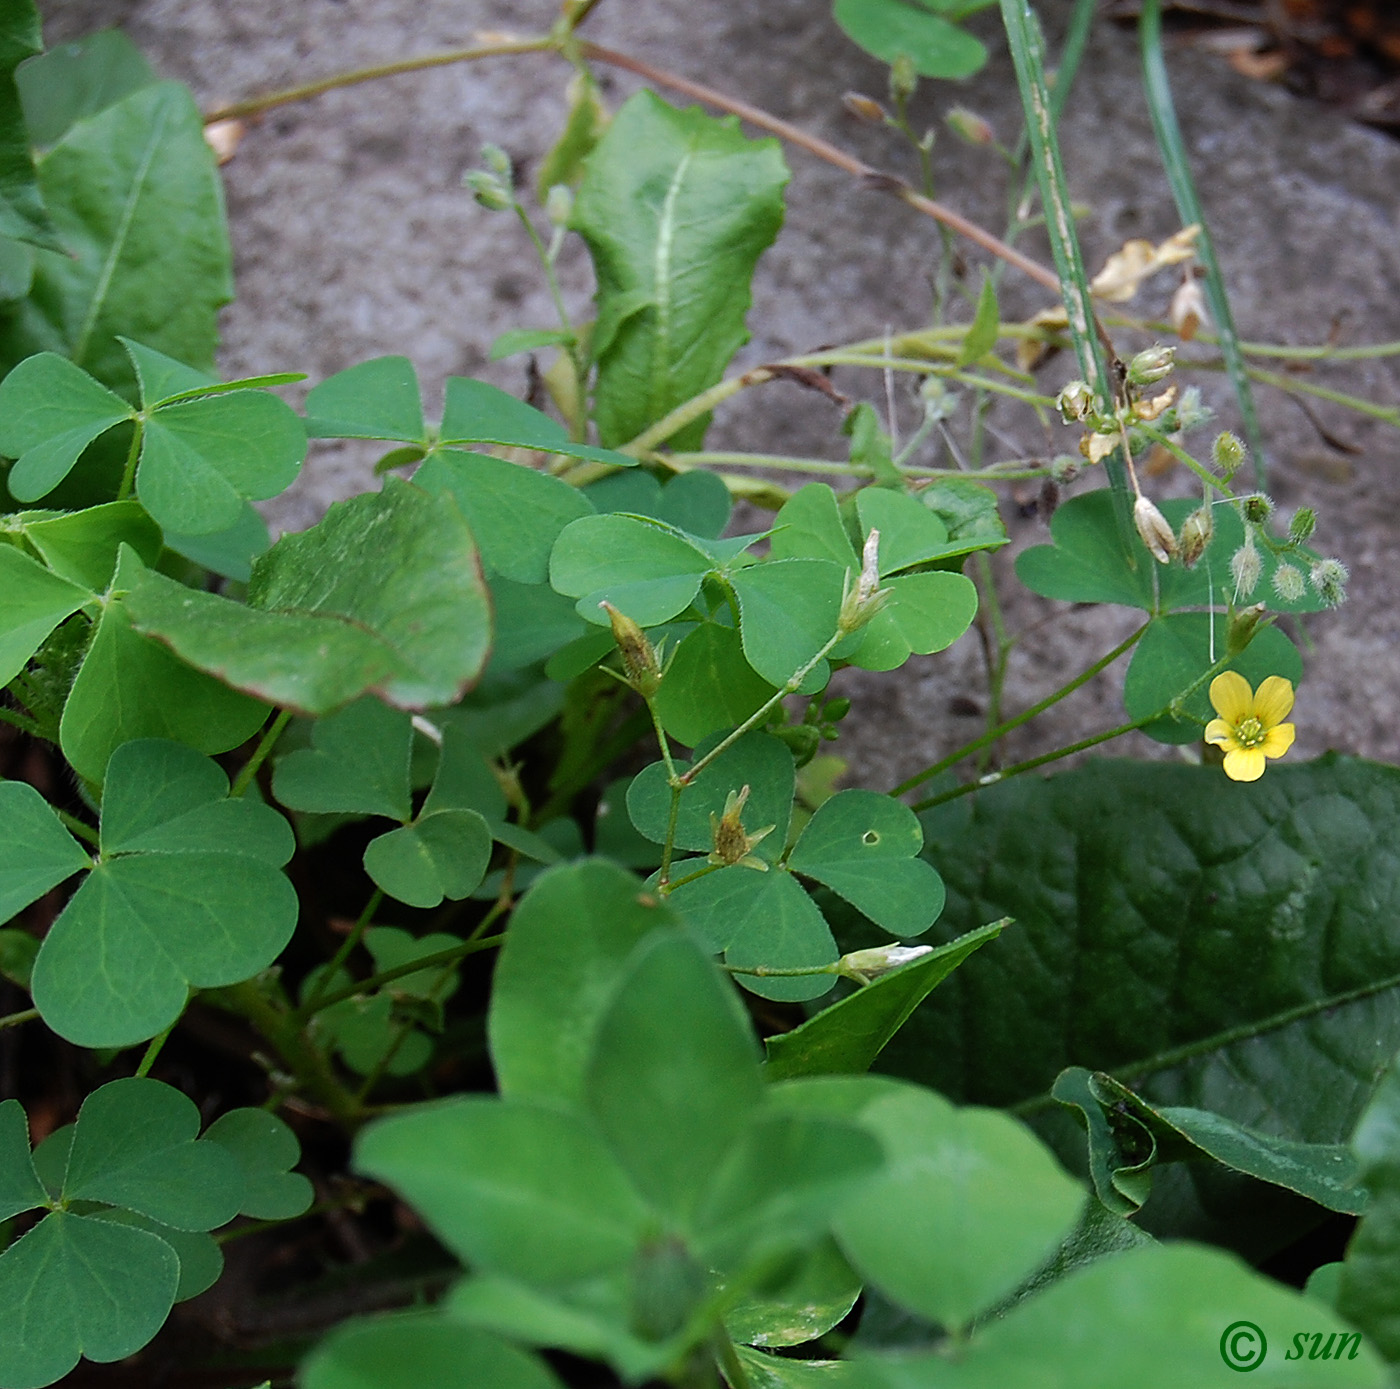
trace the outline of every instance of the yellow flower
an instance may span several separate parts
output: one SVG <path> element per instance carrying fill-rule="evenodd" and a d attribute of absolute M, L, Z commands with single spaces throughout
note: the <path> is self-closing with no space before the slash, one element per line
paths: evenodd
<path fill-rule="evenodd" d="M 1263 681 L 1256 694 L 1242 675 L 1228 671 L 1216 677 L 1210 685 L 1209 698 L 1219 717 L 1210 722 L 1205 731 L 1205 741 L 1225 748 L 1224 769 L 1228 777 L 1237 781 L 1255 781 L 1263 774 L 1267 758 L 1281 758 L 1294 743 L 1295 729 L 1292 723 L 1283 722 L 1294 706 L 1293 684 L 1280 676 L 1270 676 Z"/>

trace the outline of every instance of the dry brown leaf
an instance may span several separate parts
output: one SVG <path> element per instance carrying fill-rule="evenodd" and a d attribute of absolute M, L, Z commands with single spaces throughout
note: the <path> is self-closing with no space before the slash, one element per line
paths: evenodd
<path fill-rule="evenodd" d="M 1144 239 L 1131 239 L 1118 251 L 1109 256 L 1103 268 L 1091 283 L 1091 289 L 1099 297 L 1113 303 L 1126 302 L 1134 297 L 1144 280 L 1162 268 L 1184 262 L 1194 256 L 1194 242 L 1200 231 L 1199 225 L 1193 225 L 1178 232 L 1157 246 Z"/>
<path fill-rule="evenodd" d="M 1018 341 L 1016 352 L 1017 366 L 1024 372 L 1031 372 L 1044 363 L 1056 349 L 1055 345 L 1041 338 L 1026 337 Z M 1050 332 L 1066 332 L 1068 328 L 1068 318 L 1063 305 L 1057 305 L 1036 313 L 1025 326 Z"/>

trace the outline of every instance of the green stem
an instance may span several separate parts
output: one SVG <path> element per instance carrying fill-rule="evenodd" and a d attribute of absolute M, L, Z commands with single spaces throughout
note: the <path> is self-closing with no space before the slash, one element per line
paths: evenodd
<path fill-rule="evenodd" d="M 67 829 L 73 834 L 96 848 L 100 848 L 100 839 L 98 831 L 77 817 L 66 811 L 54 808 L 55 813 Z"/>
<path fill-rule="evenodd" d="M 730 973 L 759 977 L 803 977 L 839 973 L 838 962 L 833 962 L 827 965 L 798 968 L 778 968 L 760 965 L 756 966 L 737 966 L 725 963 L 721 967 Z"/>
<path fill-rule="evenodd" d="M 496 935 L 467 941 L 460 944 L 379 972 L 360 981 L 327 994 L 318 999 L 314 1007 L 304 1005 L 288 1014 L 290 1018 L 302 1023 L 315 1014 L 340 1002 L 375 990 L 401 977 L 440 965 L 452 964 L 472 954 L 501 945 L 506 938 L 504 932 Z"/>
<path fill-rule="evenodd" d="M 333 90 L 392 76 L 496 56 L 548 51 L 559 46 L 559 42 L 553 35 L 514 39 L 504 39 L 342 72 L 322 79 L 236 102 L 206 113 L 203 119 L 206 125 L 222 121 L 246 118 L 280 106 L 311 98 Z"/>
<path fill-rule="evenodd" d="M 142 445 L 144 426 L 144 420 L 138 416 L 133 419 L 133 430 L 131 442 L 116 495 L 116 501 L 124 500 L 130 496 L 134 483 L 134 479 Z"/>
<path fill-rule="evenodd" d="M 284 709 L 279 712 L 265 731 L 249 760 L 240 770 L 232 785 L 229 795 L 231 799 L 241 798 L 248 790 L 260 768 L 270 754 L 285 728 L 292 718 L 292 712 Z"/>
<path fill-rule="evenodd" d="M 31 1008 L 0 1017 L 0 1030 L 19 1025 L 40 1018 L 39 1010 Z"/>
<path fill-rule="evenodd" d="M 692 873 L 667 885 L 667 891 L 674 891 L 680 887 L 717 871 L 726 865 L 719 863 L 707 863 L 705 866 Z"/>
<path fill-rule="evenodd" d="M 658 886 L 665 893 L 669 887 L 669 875 L 674 853 L 675 836 L 677 828 L 681 794 L 684 788 L 678 776 L 670 781 L 670 801 L 667 826 L 663 847 L 663 854 L 658 876 Z"/>
<path fill-rule="evenodd" d="M 384 892 L 376 887 L 352 928 L 340 945 L 332 958 L 320 973 L 315 984 L 301 1006 L 313 1012 L 317 1009 L 330 981 L 359 943 L 366 928 L 384 900 Z"/>
<path fill-rule="evenodd" d="M 1257 368 L 1250 368 L 1247 373 L 1251 379 L 1289 393 L 1311 396 L 1344 406 L 1355 412 L 1376 419 L 1400 429 L 1400 408 L 1380 404 L 1293 376 L 1284 375 Z"/>
<path fill-rule="evenodd" d="M 177 1019 L 169 1024 L 164 1030 L 151 1040 L 135 1072 L 135 1077 L 142 1078 L 147 1076 L 176 1025 Z"/>
<path fill-rule="evenodd" d="M 893 788 L 891 796 L 900 796 L 947 770 L 966 757 L 999 740 L 1075 691 L 1130 650 L 1145 634 L 1149 624 L 1144 623 L 1127 638 L 1068 683 L 1013 718 L 1001 724 Z"/>
<path fill-rule="evenodd" d="M 35 720 L 14 710 L 0 708 L 0 722 L 8 723 L 27 735 L 33 737 L 38 738 L 43 736 L 39 723 Z"/>
<path fill-rule="evenodd" d="M 1150 426 L 1140 422 L 1133 425 L 1136 429 L 1168 451 L 1176 459 L 1191 470 L 1206 487 L 1211 488 L 1228 498 L 1233 495 L 1230 489 L 1169 436 Z"/>
<path fill-rule="evenodd" d="M 715 1356 L 721 1370 L 731 1389 L 752 1389 L 751 1382 L 738 1356 L 733 1342 L 726 1330 L 721 1325 L 714 1338 Z"/>

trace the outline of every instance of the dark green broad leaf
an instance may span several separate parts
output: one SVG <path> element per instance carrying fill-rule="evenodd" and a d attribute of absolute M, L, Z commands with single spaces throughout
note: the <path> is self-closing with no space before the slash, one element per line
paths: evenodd
<path fill-rule="evenodd" d="M 790 750 L 780 740 L 760 731 L 750 731 L 725 750 L 682 791 L 673 842 L 678 851 L 707 851 L 713 847 L 712 817 L 722 816 L 729 796 L 748 786 L 751 790 L 742 812 L 742 823 L 751 836 L 769 825 L 775 828 L 756 846 L 755 854 L 774 863 L 784 849 L 795 790 L 795 773 Z M 628 813 L 639 832 L 655 843 L 666 843 L 671 797 L 665 764 L 656 761 L 634 779 L 627 793 Z M 722 740 L 713 736 L 696 748 L 697 760 Z M 676 772 L 683 774 L 690 768 L 690 762 L 675 762 Z"/>
<path fill-rule="evenodd" d="M 651 472 L 638 469 L 624 473 L 614 473 L 586 486 L 584 493 L 599 513 L 627 513 L 655 518 L 696 537 L 715 538 L 722 534 L 729 520 L 732 504 L 728 489 L 718 476 L 704 469 L 696 469 L 674 476 L 663 486 Z"/>
<path fill-rule="evenodd" d="M 936 920 L 944 905 L 944 889 L 937 873 L 917 857 L 923 846 L 923 832 L 912 810 L 890 797 L 866 789 L 841 790 L 821 804 L 807 824 L 787 859 L 789 869 L 828 887 L 893 936 L 919 936 Z"/>
<path fill-rule="evenodd" d="M 271 963 L 290 939 L 297 915 L 296 895 L 280 870 L 295 848 L 289 826 L 275 811 L 252 800 L 227 800 L 228 781 L 221 768 L 182 744 L 142 739 L 119 747 L 107 768 L 99 858 L 46 937 L 33 967 L 33 999 L 50 1028 L 82 1046 L 127 1046 L 155 1035 L 180 1015 L 191 987 L 215 987 L 240 982 Z"/>
<path fill-rule="evenodd" d="M 551 585 L 560 592 L 578 600 L 577 611 L 587 622 L 606 627 L 610 619 L 599 603 L 606 600 L 644 628 L 661 624 L 679 615 L 694 601 L 704 575 L 716 567 L 713 557 L 692 539 L 670 527 L 629 515 L 584 516 L 565 527 L 555 544 L 549 565 Z"/>
<path fill-rule="evenodd" d="M 0 929 L 0 976 L 27 991 L 29 987 L 33 962 L 39 947 L 39 941 L 25 931 L 18 929 Z"/>
<path fill-rule="evenodd" d="M 25 782 L 0 781 L 0 815 L 6 828 L 0 843 L 0 920 L 7 920 L 67 878 L 91 865 L 87 854 L 65 830 L 39 792 Z"/>
<path fill-rule="evenodd" d="M 19 64 L 42 50 L 40 17 L 33 0 L 16 0 L 8 8 L 0 27 L 0 235 L 61 252 L 64 248 L 45 209 L 38 185 L 16 74 Z"/>
<path fill-rule="evenodd" d="M 346 1321 L 321 1342 L 300 1367 L 298 1382 L 306 1389 L 441 1389 L 461 1382 L 466 1369 L 477 1383 L 496 1389 L 560 1389 L 560 1382 L 541 1360 L 495 1336 L 433 1312 L 410 1312 Z"/>
<path fill-rule="evenodd" d="M 435 495 L 450 492 L 475 535 L 485 564 L 493 571 L 518 584 L 544 584 L 548 577 L 550 552 L 562 528 L 593 510 L 584 493 L 545 473 L 497 458 L 453 449 L 433 454 L 414 475 L 414 483 Z"/>
<path fill-rule="evenodd" d="M 453 703 L 478 676 L 487 658 L 490 636 L 489 604 L 470 530 L 451 498 L 435 498 L 411 484 L 390 477 L 381 493 L 368 493 L 333 505 L 319 524 L 302 533 L 285 536 L 255 563 L 246 606 L 147 574 L 126 602 L 140 630 L 158 638 L 193 666 L 284 706 L 315 714 L 330 712 L 369 691 L 401 709 Z"/>
<path fill-rule="evenodd" d="M 887 1166 L 844 1204 L 835 1219 L 836 1238 L 857 1272 L 900 1304 L 950 1329 L 962 1327 L 1008 1292 L 1048 1257 L 1075 1225 L 1083 1202 L 1083 1190 L 1064 1173 L 1048 1150 L 1024 1127 L 1004 1114 L 974 1108 L 958 1109 L 934 1093 L 913 1088 L 870 1101 L 860 1112 L 859 1121 L 879 1137 L 886 1151 Z"/>
<path fill-rule="evenodd" d="M 983 6 L 943 0 L 835 0 L 834 17 L 849 38 L 868 53 L 889 65 L 906 58 L 920 76 L 944 79 L 965 79 L 980 70 L 987 61 L 987 50 L 980 41 L 956 25 L 956 20 Z"/>
<path fill-rule="evenodd" d="M 602 637 L 600 656 L 613 648 L 612 639 L 579 617 L 571 600 L 545 584 L 517 583 L 496 575 L 489 580 L 493 614 L 494 638 L 487 674 L 501 674 L 519 671 L 551 657 L 582 637 L 596 642 Z"/>
<path fill-rule="evenodd" d="M 736 1354 L 752 1389 L 869 1389 L 877 1389 L 871 1371 L 866 1365 L 844 1360 L 809 1360 L 784 1357 L 739 1344 Z"/>
<path fill-rule="evenodd" d="M 599 448 L 571 440 L 562 424 L 498 388 L 472 378 L 448 377 L 445 387 L 444 412 L 439 439 L 443 445 L 480 443 L 530 449 L 591 460 L 615 466 L 635 466 L 636 460 L 609 448 Z"/>
<path fill-rule="evenodd" d="M 1201 677 L 1226 650 L 1228 619 L 1222 614 L 1176 612 L 1152 619 L 1136 648 L 1125 679 L 1124 706 L 1130 718 L 1142 718 L 1163 709 L 1199 680 L 1201 684 L 1182 704 L 1184 718 L 1168 716 L 1145 725 L 1143 731 L 1160 742 L 1182 744 L 1198 741 L 1206 721 L 1215 716 L 1209 702 L 1208 685 Z M 1257 629 L 1249 645 L 1222 668 L 1240 672 L 1255 689 L 1270 675 L 1279 675 L 1296 685 L 1304 676 L 1301 657 L 1290 639 L 1276 625 Z"/>
<path fill-rule="evenodd" d="M 184 1231 L 175 1229 L 129 1209 L 118 1207 L 108 1207 L 92 1213 L 94 1218 L 142 1230 L 158 1237 L 173 1249 L 179 1262 L 179 1277 L 174 1300 L 180 1302 L 199 1295 L 217 1282 L 224 1269 L 224 1260 L 218 1243 L 210 1234 L 200 1231 Z"/>
<path fill-rule="evenodd" d="M 737 727 L 775 696 L 778 688 L 758 675 L 745 658 L 739 633 L 733 628 L 709 620 L 701 624 L 678 644 L 668 665 L 655 701 L 656 712 L 666 732 L 687 746 L 695 746 L 712 733 Z"/>
<path fill-rule="evenodd" d="M 1370 1196 L 1367 1210 L 1348 1247 L 1340 1272 L 1336 1309 L 1354 1325 L 1362 1329 L 1389 1363 L 1400 1362 L 1400 1070 L 1392 1063 L 1364 1110 L 1351 1143 Z"/>
<path fill-rule="evenodd" d="M 618 987 L 598 1021 L 582 1086 L 587 1106 L 614 1155 L 641 1192 L 670 1217 L 687 1223 L 695 1214 L 714 1174 L 734 1147 L 763 1096 L 756 1044 L 738 994 L 728 986 L 694 940 L 681 933 L 658 933 L 638 947 Z"/>
<path fill-rule="evenodd" d="M 1230 559 L 1245 541 L 1244 524 L 1232 506 L 1218 503 L 1213 509 L 1214 536 L 1197 564 L 1188 570 L 1179 561 L 1163 566 L 1154 561 L 1135 534 L 1132 543 L 1136 568 L 1128 567 L 1117 531 L 1110 489 L 1101 489 L 1072 498 L 1057 509 L 1050 525 L 1054 544 L 1031 547 L 1016 558 L 1017 577 L 1037 594 L 1073 602 L 1113 602 L 1164 614 L 1180 608 L 1264 602 L 1274 612 L 1312 612 L 1328 606 L 1311 583 L 1309 569 L 1316 556 L 1306 550 L 1295 556 L 1277 556 L 1261 546 L 1257 551 L 1261 566 L 1261 579 L 1249 593 L 1237 593 L 1231 576 Z M 1275 584 L 1275 574 L 1284 563 L 1295 567 L 1304 581 L 1303 596 L 1293 601 L 1282 598 Z M 1162 515 L 1176 529 L 1199 504 L 1186 498 L 1162 502 Z"/>
<path fill-rule="evenodd" d="M 27 1115 L 18 1100 L 12 1099 L 0 1103 L 0 1219 L 7 1220 L 17 1214 L 48 1204 L 49 1195 L 35 1170 L 31 1159 Z"/>
<path fill-rule="evenodd" d="M 538 879 L 516 909 L 495 969 L 488 1021 L 488 1037 L 497 1081 L 505 1097 L 578 1103 L 582 1096 L 584 1072 L 602 1011 L 614 991 L 621 969 L 641 939 L 657 927 L 677 924 L 677 918 L 631 874 L 605 861 L 595 860 L 553 868 Z"/>
<path fill-rule="evenodd" d="M 127 600 L 114 598 L 104 604 L 97 628 L 64 707 L 60 725 L 60 742 L 64 755 L 79 774 L 94 784 L 100 784 L 111 756 L 123 743 L 142 738 L 167 738 L 187 744 L 198 752 L 214 754 L 239 746 L 266 721 L 268 706 L 187 664 L 165 646 L 134 629 Z M 180 593 L 193 592 L 169 580 L 161 581 Z"/>
<path fill-rule="evenodd" d="M 741 864 L 718 869 L 673 890 L 669 899 L 715 950 L 724 950 L 726 964 L 736 972 L 736 981 L 759 996 L 786 1001 L 805 1001 L 827 994 L 835 984 L 834 964 L 840 955 L 827 921 L 808 894 L 785 867 L 762 872 Z M 702 860 L 674 864 L 673 873 L 677 881 L 704 865 Z M 814 971 L 793 974 L 786 971 Z"/>
<path fill-rule="evenodd" d="M 226 529 L 206 534 L 193 535 L 172 531 L 164 532 L 165 548 L 218 575 L 244 585 L 250 580 L 253 561 L 270 547 L 271 539 L 267 524 L 251 504 L 244 503 L 239 519 Z"/>
<path fill-rule="evenodd" d="M 1237 1172 L 1292 1190 L 1327 1208 L 1357 1215 L 1366 1207 L 1366 1191 L 1358 1185 L 1356 1163 L 1347 1145 L 1296 1143 L 1259 1133 L 1203 1109 L 1151 1105 L 1109 1076 L 1072 1067 L 1057 1078 L 1052 1094 L 1084 1116 L 1090 1147 L 1090 1171 L 1101 1200 L 1118 1215 L 1129 1215 L 1146 1200 L 1148 1175 L 1152 1165 L 1181 1160 L 1211 1160 Z M 1128 1174 L 1120 1182 L 1119 1169 Z"/>
<path fill-rule="evenodd" d="M 38 554 L 53 573 L 100 593 L 111 583 L 121 545 L 130 545 L 147 565 L 155 564 L 162 546 L 161 532 L 136 501 L 107 503 L 72 513 L 36 513 L 31 521 L 23 512 L 12 518 L 17 531 Z"/>
<path fill-rule="evenodd" d="M 0 1295 L 6 1308 L 5 1336 L 0 1340 L 0 1380 L 19 1389 L 49 1385 L 63 1378 L 82 1356 L 104 1364 L 133 1354 L 156 1334 L 174 1302 L 180 1277 L 180 1262 L 173 1248 L 153 1233 L 105 1220 L 56 1210 L 0 1255 Z"/>
<path fill-rule="evenodd" d="M 445 899 L 457 901 L 469 896 L 482 882 L 491 857 L 492 832 L 481 815 L 473 810 L 450 809 L 420 814 L 415 820 L 378 837 L 365 848 L 364 867 L 376 886 L 395 899 L 421 909 L 435 908 Z"/>
<path fill-rule="evenodd" d="M 99 380 L 126 393 L 135 385 L 131 366 L 117 339 L 119 333 L 202 370 L 212 367 L 218 309 L 232 298 L 231 263 L 220 178 L 203 133 L 202 118 L 188 90 L 175 82 L 147 86 L 76 122 L 39 161 L 39 186 L 60 239 L 72 254 L 37 251 L 33 292 L 0 329 L 0 356 L 9 364 L 46 349 L 68 357 Z"/>
<path fill-rule="evenodd" d="M 1330 1310 L 1216 1250 L 1186 1244 L 1137 1248 L 1083 1267 L 973 1333 L 956 1362 L 937 1352 L 903 1352 L 865 1361 L 879 1389 L 1039 1389 L 1048 1384 L 1072 1384 L 1085 1389 L 1113 1389 L 1126 1384 L 1154 1389 L 1258 1383 L 1313 1389 L 1342 1385 L 1379 1389 L 1388 1382 L 1374 1351 Z M 1238 1371 L 1254 1372 L 1254 1380 L 1239 1380 Z"/>
<path fill-rule="evenodd" d="M 766 1042 L 765 1076 L 771 1080 L 785 1080 L 810 1075 L 860 1073 L 868 1069 L 880 1052 L 929 994 L 976 950 L 999 935 L 1007 923 L 997 922 L 976 929 L 879 978 L 822 1011 L 791 1031 L 771 1035 Z"/>
<path fill-rule="evenodd" d="M 288 808 L 305 812 L 377 815 L 405 822 L 412 818 L 410 761 L 413 733 L 409 715 L 370 696 L 316 721 L 311 730 L 311 746 L 291 752 L 277 761 L 272 787 L 274 797 Z"/>
<path fill-rule="evenodd" d="M 1400 771 L 1330 755 L 1310 764 L 1275 766 L 1256 784 L 1232 783 L 1215 769 L 1103 760 L 1047 780 L 1019 779 L 979 792 L 974 804 L 933 812 L 923 819 L 931 857 L 945 880 L 949 901 L 935 932 L 950 938 L 995 912 L 1015 916 L 1018 929 L 959 969 L 902 1028 L 883 1054 L 882 1066 L 933 1084 L 957 1100 L 1038 1106 L 1061 1069 L 1078 1065 L 1115 1074 L 1151 1104 L 1205 1109 L 1261 1134 L 1309 1144 L 1346 1142 L 1370 1092 L 1376 1055 L 1400 1051 L 1400 949 L 1387 923 L 1400 908 L 1395 846 L 1400 818 Z"/>
<path fill-rule="evenodd" d="M 17 548 L 0 543 L 0 687 L 13 680 L 60 622 L 93 598 L 91 590 L 51 571 Z"/>
<path fill-rule="evenodd" d="M 94 115 L 134 92 L 159 80 L 137 46 L 119 29 L 106 29 L 60 46 L 23 63 L 15 75 L 30 139 L 40 149 L 53 145 L 79 120 Z"/>
<path fill-rule="evenodd" d="M 285 1220 L 303 1214 L 310 1206 L 315 1193 L 308 1178 L 291 1170 L 300 1159 L 301 1149 L 295 1134 L 282 1119 L 264 1109 L 247 1107 L 228 1111 L 208 1126 L 202 1139 L 218 1144 L 231 1154 L 242 1172 L 243 1194 L 238 1213 L 262 1220 Z"/>
<path fill-rule="evenodd" d="M 573 209 L 573 224 L 589 246 L 598 285 L 594 349 L 597 360 L 596 418 L 602 442 L 615 447 L 633 438 L 678 405 L 717 382 L 746 335 L 745 318 L 750 304 L 749 283 L 756 261 L 776 235 L 783 217 L 782 191 L 788 175 L 776 141 L 746 139 L 734 118 L 713 119 L 696 107 L 678 112 L 647 91 L 626 101 L 590 157 Z M 708 419 L 702 416 L 671 436 L 669 443 L 679 449 L 699 447 Z"/>

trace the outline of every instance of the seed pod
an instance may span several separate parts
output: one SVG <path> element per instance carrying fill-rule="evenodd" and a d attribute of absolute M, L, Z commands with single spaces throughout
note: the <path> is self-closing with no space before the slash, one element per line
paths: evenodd
<path fill-rule="evenodd" d="M 1178 543 L 1174 532 L 1158 508 L 1145 496 L 1139 495 L 1136 500 L 1133 513 L 1134 523 L 1145 546 L 1159 563 L 1168 564 L 1178 551 Z"/>
<path fill-rule="evenodd" d="M 1262 563 L 1254 543 L 1252 535 L 1248 535 L 1244 544 L 1235 551 L 1230 563 L 1231 575 L 1234 582 L 1236 600 L 1251 595 L 1257 586 L 1262 572 Z"/>
<path fill-rule="evenodd" d="M 877 101 L 861 93 L 854 91 L 848 91 L 842 95 L 842 103 L 847 112 L 860 121 L 870 124 L 883 124 L 888 118 L 886 111 Z"/>
<path fill-rule="evenodd" d="M 1315 530 L 1317 518 L 1315 510 L 1308 507 L 1300 507 L 1293 515 L 1289 523 L 1288 531 L 1290 541 L 1300 545 L 1306 543 Z"/>
<path fill-rule="evenodd" d="M 1346 598 L 1345 585 L 1349 576 L 1346 566 L 1336 559 L 1326 558 L 1313 563 L 1309 576 L 1320 597 L 1331 607 L 1339 606 Z"/>
<path fill-rule="evenodd" d="M 661 683 L 662 673 L 656 651 L 639 625 L 608 602 L 604 601 L 599 604 L 608 614 L 614 639 L 622 656 L 628 684 L 644 699 L 649 700 L 654 697 Z"/>
<path fill-rule="evenodd" d="M 1278 565 L 1272 579 L 1273 586 L 1279 598 L 1286 602 L 1295 602 L 1303 597 L 1305 590 L 1305 580 L 1301 571 L 1292 565 L 1287 563 Z"/>
<path fill-rule="evenodd" d="M 1227 482 L 1232 478 L 1244 461 L 1246 456 L 1245 446 L 1237 436 L 1227 431 L 1219 434 L 1215 440 L 1212 449 L 1212 462 L 1217 473 Z"/>
<path fill-rule="evenodd" d="M 1203 505 L 1188 516 L 1183 524 L 1180 539 L 1182 561 L 1187 568 L 1193 567 L 1209 545 L 1214 533 L 1213 510 L 1209 505 Z"/>
<path fill-rule="evenodd" d="M 1133 385 L 1140 386 L 1152 385 L 1169 375 L 1174 368 L 1175 349 L 1171 346 L 1156 345 L 1137 354 L 1129 362 L 1127 369 L 1127 378 Z"/>

